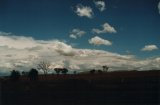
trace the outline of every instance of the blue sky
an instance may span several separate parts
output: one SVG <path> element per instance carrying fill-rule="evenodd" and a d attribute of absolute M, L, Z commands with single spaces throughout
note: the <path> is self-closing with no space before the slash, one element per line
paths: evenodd
<path fill-rule="evenodd" d="M 0 0 L 0 31 L 4 33 L 13 33 L 8 35 L 13 36 L 18 36 L 31 37 L 35 40 L 41 40 L 45 41 L 52 40 L 59 40 L 77 49 L 91 49 L 102 50 L 119 54 L 124 55 L 130 54 L 140 59 L 145 59 L 153 57 L 160 57 L 159 47 L 160 48 L 159 42 L 160 44 L 160 5 L 158 9 L 159 0 Z M 101 42 L 97 42 L 98 39 Z"/>

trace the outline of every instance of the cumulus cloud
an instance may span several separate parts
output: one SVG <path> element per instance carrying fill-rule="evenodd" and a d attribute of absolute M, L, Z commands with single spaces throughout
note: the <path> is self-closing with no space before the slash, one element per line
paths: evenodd
<path fill-rule="evenodd" d="M 67 56 L 74 56 L 75 54 L 74 49 L 72 48 L 73 47 L 62 42 L 56 42 L 55 46 L 56 45 L 55 47 L 51 47 L 51 50 L 57 51 L 60 55 Z"/>
<path fill-rule="evenodd" d="M 160 57 L 147 59 L 143 60 L 136 59 L 136 57 L 132 55 L 123 55 L 116 53 L 106 51 L 90 49 L 82 49 L 74 48 L 70 45 L 69 45 L 64 42 L 57 40 L 50 40 L 46 41 L 42 40 L 35 40 L 34 38 L 30 37 L 11 35 L 12 34 L 6 35 L 9 33 L 0 33 L 0 75 L 8 75 L 12 69 L 23 71 L 29 71 L 31 67 L 32 68 L 36 68 L 38 63 L 42 60 L 46 60 L 51 62 L 52 66 L 51 67 L 52 70 L 50 72 L 54 72 L 53 68 L 58 67 L 65 67 L 71 70 L 77 70 L 77 72 L 93 69 L 91 68 L 100 69 L 101 69 L 102 65 L 107 65 L 110 67 L 109 71 L 120 70 L 144 70 L 159 69 L 160 67 Z M 30 45 L 28 45 L 24 43 L 28 43 Z M 14 43 L 15 45 L 12 44 Z"/>
<path fill-rule="evenodd" d="M 158 7 L 159 13 L 160 15 L 160 2 L 159 0 Z"/>
<path fill-rule="evenodd" d="M 94 1 L 94 2 L 96 6 L 101 12 L 105 10 L 105 2 L 103 1 Z"/>
<path fill-rule="evenodd" d="M 155 45 L 145 45 L 147 46 L 143 46 L 145 47 L 140 50 L 142 51 L 150 51 L 157 50 L 159 48 Z"/>
<path fill-rule="evenodd" d="M 102 29 L 95 29 L 97 28 L 92 29 L 92 32 L 95 33 L 99 34 L 106 33 L 117 33 L 117 32 L 114 27 L 112 27 L 109 23 L 105 23 L 102 25 Z"/>
<path fill-rule="evenodd" d="M 93 13 L 92 8 L 87 6 L 82 6 L 84 5 L 80 4 L 76 6 L 76 11 L 75 12 L 78 16 L 82 17 L 86 17 L 91 18 L 93 17 Z"/>
<path fill-rule="evenodd" d="M 89 38 L 89 43 L 95 45 L 99 46 L 100 45 L 107 45 L 105 46 L 113 45 L 111 44 L 113 43 L 108 40 L 103 39 L 97 36 L 94 37 L 90 39 Z"/>
<path fill-rule="evenodd" d="M 70 34 L 70 38 L 76 39 L 80 37 L 81 37 L 86 34 L 86 32 L 82 30 L 78 29 L 73 29 L 71 33 Z"/>

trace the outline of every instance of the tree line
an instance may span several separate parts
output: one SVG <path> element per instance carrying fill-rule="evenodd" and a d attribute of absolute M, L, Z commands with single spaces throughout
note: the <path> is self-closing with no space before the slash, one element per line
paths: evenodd
<path fill-rule="evenodd" d="M 10 75 L 10 79 L 13 81 L 15 81 L 19 80 L 19 79 L 21 75 L 26 76 L 30 79 L 29 80 L 33 81 L 38 80 L 38 70 L 33 68 L 32 69 L 31 68 L 29 72 L 24 72 L 23 70 L 21 74 L 20 72 L 16 70 L 12 70 Z M 63 68 L 56 68 L 54 69 L 56 73 L 57 74 L 61 74 L 59 73 L 63 74 L 67 74 L 68 70 L 69 69 Z M 46 76 L 48 73 L 45 71 L 44 75 Z"/>
<path fill-rule="evenodd" d="M 27 72 L 22 71 L 22 73 L 18 72 L 20 71 L 13 70 L 11 71 L 10 78 L 12 81 L 15 81 L 19 80 L 19 79 L 21 75 L 21 74 L 27 76 L 28 76 L 29 80 L 33 81 L 38 80 L 38 70 L 42 70 L 44 74 L 45 78 L 46 77 L 50 69 L 51 63 L 47 61 L 42 61 L 37 65 L 37 69 L 33 68 L 29 70 L 31 71 Z M 61 74 L 65 74 L 64 75 L 68 73 L 69 70 L 66 68 L 54 68 L 54 72 L 55 71 L 57 75 Z M 95 72 L 102 73 L 103 71 L 107 72 L 109 68 L 107 65 L 103 65 L 105 66 L 102 66 L 102 70 L 98 69 L 100 70 L 93 69 L 89 71 L 91 74 L 97 73 Z M 76 72 L 75 70 L 73 74 L 76 74 Z"/>

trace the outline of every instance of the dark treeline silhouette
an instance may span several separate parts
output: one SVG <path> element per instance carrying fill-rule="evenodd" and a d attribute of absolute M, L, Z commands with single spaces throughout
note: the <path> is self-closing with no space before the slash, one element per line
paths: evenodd
<path fill-rule="evenodd" d="M 60 74 L 61 70 L 60 68 L 54 68 L 54 69 L 56 73 L 56 74 Z"/>
<path fill-rule="evenodd" d="M 22 73 L 21 74 L 25 76 L 26 75 L 28 75 L 28 72 L 22 71 Z"/>
<path fill-rule="evenodd" d="M 22 71 L 20 74 L 20 72 L 16 70 L 12 70 L 10 76 L 10 80 L 14 81 L 18 81 L 19 80 L 21 76 L 27 77 L 30 81 L 33 81 L 38 80 L 38 70 L 34 68 L 32 68 L 32 70 L 31 68 L 29 72 Z M 66 75 L 67 74 L 69 70 L 66 68 L 56 68 L 54 69 L 57 75 L 58 74 L 65 74 Z M 45 71 L 45 74 L 44 74 L 47 79 L 47 75 Z"/>
<path fill-rule="evenodd" d="M 89 71 L 91 74 L 98 73 L 103 73 L 103 71 L 101 70 L 97 70 L 93 69 Z"/>
<path fill-rule="evenodd" d="M 38 70 L 43 70 L 45 77 L 46 79 L 47 77 L 48 72 L 50 69 L 51 64 L 48 62 L 43 61 L 38 64 L 38 68 L 36 69 L 33 68 L 28 72 L 23 71 L 21 72 L 22 76 L 28 77 L 29 80 L 33 81 L 38 80 Z M 10 75 L 10 79 L 13 81 L 18 81 L 20 77 L 21 76 L 19 71 L 13 70 L 12 70 Z M 93 74 L 98 73 L 99 73 L 99 74 L 104 72 L 108 72 L 109 67 L 105 65 L 103 67 L 102 65 L 102 70 L 100 69 L 97 70 L 95 69 L 90 70 L 89 73 Z M 66 75 L 67 74 L 69 70 L 66 68 L 54 68 L 54 70 L 58 76 L 58 74 L 62 74 Z M 74 70 L 73 74 L 77 74 L 76 70 L 75 72 Z"/>
<path fill-rule="evenodd" d="M 33 80 L 38 80 L 38 71 L 36 69 L 32 68 L 29 72 L 26 72 L 22 71 L 22 75 L 25 76 L 26 76 L 30 79 L 28 80 L 35 81 Z M 19 80 L 21 75 L 19 71 L 13 70 L 12 69 L 10 76 L 10 80 L 14 81 L 18 81 Z"/>
<path fill-rule="evenodd" d="M 13 81 L 18 81 L 20 77 L 20 72 L 15 70 L 12 70 L 11 72 L 10 79 Z"/>
<path fill-rule="evenodd" d="M 93 69 L 89 71 L 91 72 L 89 73 L 93 74 L 97 71 L 94 69 Z"/>
<path fill-rule="evenodd" d="M 38 79 L 38 71 L 36 69 L 32 68 L 29 72 L 28 75 L 29 79 L 33 81 L 34 81 Z"/>
<path fill-rule="evenodd" d="M 103 70 L 104 71 L 108 72 L 109 68 L 107 65 L 103 65 L 105 66 L 102 66 Z"/>
<path fill-rule="evenodd" d="M 103 71 L 101 70 L 96 71 L 99 73 L 103 73 Z"/>
<path fill-rule="evenodd" d="M 59 73 L 63 74 L 67 74 L 68 70 L 69 69 L 63 68 L 54 68 L 54 69 L 57 74 L 61 74 Z"/>
<path fill-rule="evenodd" d="M 105 66 L 102 66 L 102 70 L 98 69 L 98 70 L 93 69 L 89 71 L 92 75 L 93 74 L 97 72 L 98 73 L 108 72 L 109 68 L 107 65 L 103 65 Z"/>

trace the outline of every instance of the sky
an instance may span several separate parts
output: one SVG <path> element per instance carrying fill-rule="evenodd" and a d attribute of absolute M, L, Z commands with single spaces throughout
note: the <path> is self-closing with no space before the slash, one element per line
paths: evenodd
<path fill-rule="evenodd" d="M 7 74 L 13 69 L 26 71 L 35 66 L 41 61 L 44 60 L 52 62 L 51 69 L 58 67 L 65 67 L 71 70 L 77 70 L 82 71 L 95 68 L 100 69 L 102 65 L 108 65 L 111 71 L 118 70 L 130 70 L 134 69 L 141 70 L 145 70 L 160 69 L 160 54 L 159 50 L 160 46 L 160 0 L 0 0 L 0 64 L 0 74 Z"/>

